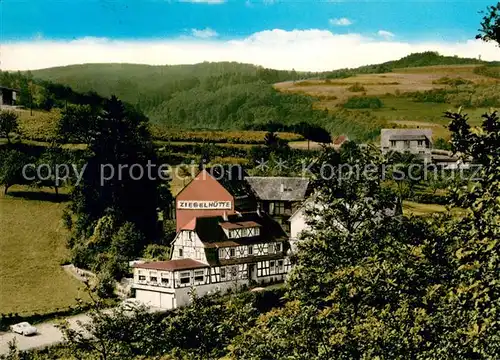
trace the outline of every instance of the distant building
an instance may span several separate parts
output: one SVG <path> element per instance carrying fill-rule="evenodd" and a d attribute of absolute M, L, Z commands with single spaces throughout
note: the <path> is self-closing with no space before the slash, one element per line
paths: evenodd
<path fill-rule="evenodd" d="M 310 180 L 306 178 L 296 177 L 246 177 L 245 179 L 249 185 L 254 195 L 261 210 L 267 213 L 277 221 L 284 229 L 289 234 L 290 228 L 289 218 L 302 204 L 306 199 L 310 192 Z"/>
<path fill-rule="evenodd" d="M 337 137 L 336 137 L 333 142 L 333 147 L 339 149 L 345 142 L 349 141 L 349 138 L 345 135 L 341 135 Z"/>
<path fill-rule="evenodd" d="M 392 151 L 399 152 L 409 152 L 419 156 L 430 161 L 432 152 L 432 129 L 382 129 L 381 134 L 381 149 L 384 154 Z"/>
<path fill-rule="evenodd" d="M 279 225 L 268 215 L 261 211 L 218 216 L 203 216 L 194 218 L 180 229 L 172 243 L 171 260 L 138 264 L 134 265 L 133 287 L 138 300 L 151 306 L 167 309 L 175 308 L 186 305 L 190 302 L 190 291 L 193 286 L 200 297 L 215 291 L 224 292 L 236 286 L 283 281 L 291 267 L 287 253 L 289 249 L 288 237 Z"/>
<path fill-rule="evenodd" d="M 17 95 L 19 92 L 19 90 L 6 87 L 2 86 L 0 86 L 0 106 L 6 105 L 8 106 L 12 106 L 16 105 Z"/>

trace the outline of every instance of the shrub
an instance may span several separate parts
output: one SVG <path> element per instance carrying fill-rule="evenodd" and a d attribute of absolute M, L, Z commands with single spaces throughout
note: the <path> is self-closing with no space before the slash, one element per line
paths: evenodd
<path fill-rule="evenodd" d="M 187 130 L 173 129 L 156 125 L 152 125 L 151 130 L 152 134 L 155 140 L 170 141 L 176 141 L 208 143 L 212 142 L 223 143 L 246 144 L 263 144 L 266 131 L 256 131 L 252 130 L 238 131 L 213 131 L 197 130 L 189 131 Z M 294 133 L 286 132 L 280 132 L 279 135 L 281 139 L 288 141 L 303 140 L 303 136 Z"/>
<path fill-rule="evenodd" d="M 416 102 L 424 102 L 443 103 L 447 103 L 447 96 L 449 91 L 445 89 L 434 89 L 421 92 L 417 92 L 407 93 L 407 96 L 411 98 Z"/>
<path fill-rule="evenodd" d="M 349 91 L 352 92 L 363 92 L 367 90 L 359 83 L 356 83 L 346 89 Z"/>
<path fill-rule="evenodd" d="M 361 97 L 355 96 L 357 97 L 352 97 L 348 99 L 348 100 L 343 106 L 344 108 L 349 109 L 378 109 L 382 107 L 383 105 L 382 101 L 379 98 L 375 97 Z"/>
<path fill-rule="evenodd" d="M 144 249 L 143 253 L 143 257 L 149 260 L 164 261 L 169 259 L 170 255 L 170 247 L 165 245 L 154 244 L 150 244 Z"/>
<path fill-rule="evenodd" d="M 433 81 L 432 83 L 435 84 L 440 84 L 445 85 L 456 86 L 468 84 L 471 84 L 472 82 L 468 80 L 458 77 L 452 78 L 445 76 Z"/>

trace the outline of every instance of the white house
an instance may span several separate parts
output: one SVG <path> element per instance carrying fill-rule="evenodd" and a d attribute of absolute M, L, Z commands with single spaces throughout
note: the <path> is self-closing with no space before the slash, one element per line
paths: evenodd
<path fill-rule="evenodd" d="M 180 229 L 172 243 L 171 261 L 153 262 L 134 265 L 134 278 L 133 285 L 137 299 L 151 306 L 167 309 L 171 309 L 188 304 L 190 300 L 190 291 L 194 287 L 198 296 L 217 291 L 224 292 L 236 286 L 267 283 L 284 280 L 290 268 L 290 262 L 287 253 L 290 247 L 287 235 L 276 221 L 265 213 L 259 211 L 219 216 L 202 216 L 194 218 Z"/>
<path fill-rule="evenodd" d="M 292 253 L 297 250 L 297 242 L 300 241 L 301 234 L 305 231 L 311 231 L 311 226 L 307 222 L 308 217 L 307 212 L 314 209 L 319 210 L 325 209 L 325 203 L 320 202 L 314 194 L 304 202 L 301 207 L 294 212 L 290 218 L 290 244 Z M 399 202 L 395 199 L 393 208 L 388 208 L 374 215 L 374 217 L 379 219 L 385 216 L 394 216 L 402 213 L 402 210 L 399 206 Z M 341 231 L 347 231 L 345 227 L 342 223 L 333 220 L 331 225 Z M 322 215 L 318 214 L 315 218 L 319 219 Z M 370 201 L 370 198 L 366 198 L 365 201 Z M 348 203 L 345 208 L 349 209 Z"/>
<path fill-rule="evenodd" d="M 432 153 L 432 129 L 415 129 L 381 129 L 381 145 L 382 153 L 385 154 L 392 151 L 399 152 L 409 152 L 419 156 L 430 161 Z"/>

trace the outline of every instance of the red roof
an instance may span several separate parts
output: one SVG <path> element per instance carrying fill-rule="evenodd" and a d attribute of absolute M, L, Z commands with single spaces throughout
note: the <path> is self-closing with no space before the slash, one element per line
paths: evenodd
<path fill-rule="evenodd" d="M 344 143 L 344 142 L 348 140 L 348 137 L 344 135 L 340 135 L 342 136 L 338 136 L 334 141 L 334 145 L 340 145 Z"/>
<path fill-rule="evenodd" d="M 140 264 L 136 264 L 132 267 L 137 268 L 145 269 L 164 270 L 171 271 L 180 270 L 201 268 L 206 267 L 210 267 L 206 264 L 192 259 L 178 259 L 176 260 L 151 262 Z"/>
<path fill-rule="evenodd" d="M 182 226 L 181 230 L 195 230 L 196 226 L 196 217 L 194 218 L 186 224 L 187 225 Z"/>

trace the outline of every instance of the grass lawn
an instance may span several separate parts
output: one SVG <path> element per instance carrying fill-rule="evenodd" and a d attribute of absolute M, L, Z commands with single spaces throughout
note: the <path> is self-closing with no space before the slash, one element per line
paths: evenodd
<path fill-rule="evenodd" d="M 426 204 L 418 203 L 410 201 L 403 201 L 403 211 L 405 215 L 412 215 L 419 216 L 430 215 L 436 213 L 442 213 L 447 211 L 445 206 L 436 204 Z M 463 214 L 464 210 L 459 208 L 455 208 L 451 210 L 453 214 L 458 215 Z"/>
<path fill-rule="evenodd" d="M 61 222 L 61 217 L 65 204 L 44 200 L 29 199 L 28 197 L 41 198 L 53 195 L 49 192 L 33 191 L 23 187 L 12 187 L 9 191 L 10 195 L 4 196 L 2 187 L 0 198 L 0 226 L 2 233 L 0 240 L 0 313 L 17 313 L 27 315 L 34 312 L 45 313 L 61 308 L 76 304 L 75 298 L 80 296 L 84 298 L 85 293 L 81 289 L 81 284 L 62 269 L 59 263 L 68 255 L 65 246 L 65 237 L 66 233 Z"/>

